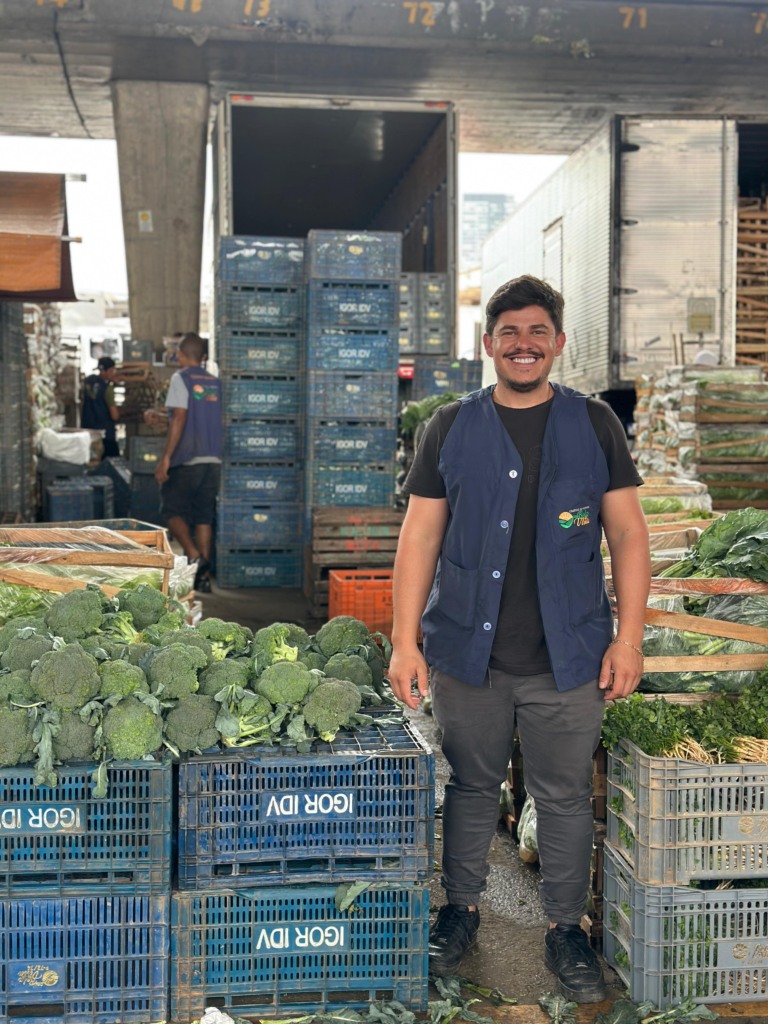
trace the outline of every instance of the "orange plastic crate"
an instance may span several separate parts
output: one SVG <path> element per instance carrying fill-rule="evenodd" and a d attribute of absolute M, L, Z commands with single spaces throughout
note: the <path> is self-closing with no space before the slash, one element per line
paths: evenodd
<path fill-rule="evenodd" d="M 329 573 L 329 618 L 339 615 L 350 615 L 365 623 L 370 632 L 380 632 L 389 637 L 392 629 L 392 584 L 393 570 L 390 568 L 378 569 L 332 569 Z"/>

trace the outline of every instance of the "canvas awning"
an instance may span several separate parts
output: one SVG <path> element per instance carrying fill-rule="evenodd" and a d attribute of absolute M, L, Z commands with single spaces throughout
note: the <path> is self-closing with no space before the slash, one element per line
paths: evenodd
<path fill-rule="evenodd" d="M 68 235 L 64 175 L 20 172 L 0 172 L 0 300 L 29 301 L 76 301 L 72 276 Z"/>

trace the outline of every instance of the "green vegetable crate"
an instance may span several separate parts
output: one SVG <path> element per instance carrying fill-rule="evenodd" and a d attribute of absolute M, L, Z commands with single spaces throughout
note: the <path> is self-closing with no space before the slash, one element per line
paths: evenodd
<path fill-rule="evenodd" d="M 765 1000 L 768 989 L 768 963 L 766 957 L 766 918 L 768 914 L 768 888 L 705 889 L 681 886 L 649 885 L 639 881 L 610 843 L 605 844 L 603 948 L 605 957 L 629 989 L 630 998 L 637 1003 L 648 1001 L 661 1010 L 688 1000 L 710 1004 Z"/>

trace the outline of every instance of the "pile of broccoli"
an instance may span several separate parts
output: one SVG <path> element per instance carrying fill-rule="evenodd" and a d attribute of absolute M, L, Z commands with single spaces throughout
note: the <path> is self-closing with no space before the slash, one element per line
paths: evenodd
<path fill-rule="evenodd" d="M 257 631 L 211 616 L 194 626 L 186 625 L 184 609 L 149 585 L 142 584 L 108 599 L 98 587 L 91 586 L 62 595 L 38 614 L 10 616 L 0 623 L 0 767 L 34 763 L 36 784 L 56 786 L 56 764 L 95 760 L 96 795 L 104 795 L 108 762 L 195 754 L 230 746 L 281 745 L 307 752 L 317 740 L 331 742 L 340 730 L 360 728 L 371 721 L 370 709 L 390 704 L 399 720 L 399 707 L 385 678 L 390 649 L 387 639 L 350 616 L 335 616 L 312 637 L 297 624 L 278 622 Z M 377 719 L 383 724 L 393 719 L 385 716 Z"/>

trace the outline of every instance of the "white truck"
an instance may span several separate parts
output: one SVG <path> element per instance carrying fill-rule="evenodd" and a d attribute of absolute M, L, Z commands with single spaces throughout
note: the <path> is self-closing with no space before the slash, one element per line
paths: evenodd
<path fill-rule="evenodd" d="M 733 366 L 738 352 L 737 280 L 742 266 L 737 259 L 739 204 L 751 195 L 759 204 L 768 184 L 768 126 L 726 117 L 691 118 L 619 116 L 604 125 L 554 172 L 487 241 L 483 251 L 481 292 L 483 304 L 501 282 L 526 272 L 545 278 L 564 293 L 567 343 L 557 369 L 557 379 L 584 392 L 604 396 L 618 410 L 632 405 L 636 378 L 674 365 L 699 361 Z"/>

